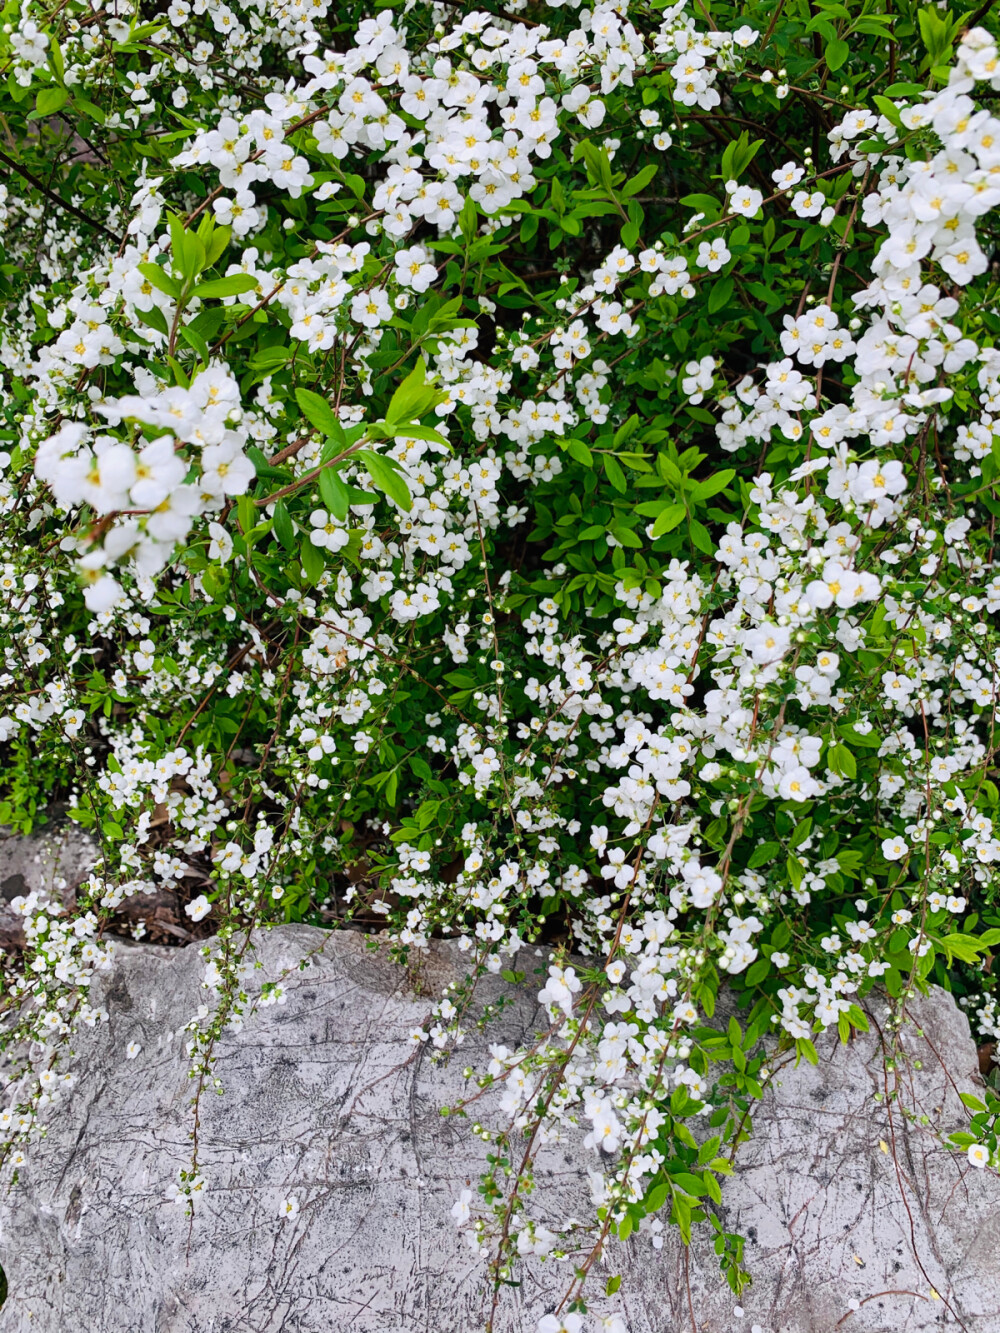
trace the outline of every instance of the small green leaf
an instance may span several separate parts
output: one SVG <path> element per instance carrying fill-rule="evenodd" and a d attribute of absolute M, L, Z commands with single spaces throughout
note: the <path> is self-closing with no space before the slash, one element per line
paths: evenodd
<path fill-rule="evenodd" d="M 138 270 L 149 282 L 152 286 L 174 300 L 178 299 L 181 293 L 181 285 L 176 279 L 167 274 L 161 266 L 151 262 L 146 262 L 138 264 Z"/>
<path fill-rule="evenodd" d="M 654 178 L 659 168 L 658 163 L 651 163 L 641 169 L 634 178 L 623 187 L 622 193 L 625 198 L 631 198 L 645 188 Z"/>
<path fill-rule="evenodd" d="M 228 297 L 255 290 L 258 285 L 258 279 L 249 274 L 241 273 L 217 279 L 212 279 L 199 283 L 193 288 L 192 295 L 203 299 Z"/>
<path fill-rule="evenodd" d="M 684 504 L 676 503 L 667 507 L 654 522 L 651 535 L 654 540 L 676 528 L 685 517 L 686 511 Z"/>
<path fill-rule="evenodd" d="M 773 841 L 768 841 L 755 848 L 748 861 L 748 868 L 754 869 L 774 859 L 780 850 L 780 844 Z"/>
<path fill-rule="evenodd" d="M 295 398 L 302 412 L 310 423 L 324 435 L 331 435 L 340 425 L 339 420 L 333 410 L 324 398 L 310 390 L 298 387 L 295 391 Z"/>
<path fill-rule="evenodd" d="M 828 759 L 829 766 L 838 775 L 851 779 L 857 778 L 857 766 L 855 757 L 845 744 L 838 743 L 830 748 Z"/>
<path fill-rule="evenodd" d="M 960 1092 L 959 1096 L 965 1106 L 974 1112 L 986 1112 L 987 1108 L 983 1102 L 973 1094 Z"/>
<path fill-rule="evenodd" d="M 797 1054 L 797 1059 L 805 1058 L 812 1066 L 817 1066 L 819 1061 L 819 1057 L 814 1045 L 810 1039 L 806 1038 L 798 1038 L 795 1043 Z"/>
<path fill-rule="evenodd" d="M 407 434 L 404 423 L 416 421 L 446 396 L 433 388 L 426 380 L 426 367 L 422 357 L 418 356 L 415 367 L 394 392 L 386 413 L 386 430 L 388 434 Z"/>
<path fill-rule="evenodd" d="M 826 46 L 826 62 L 829 69 L 834 72 L 840 69 L 846 61 L 850 53 L 850 48 L 847 42 L 839 38 L 835 38 Z"/>
<path fill-rule="evenodd" d="M 593 467 L 593 456 L 590 449 L 584 442 L 573 437 L 569 437 L 567 441 L 567 452 L 578 462 L 587 467 Z"/>
<path fill-rule="evenodd" d="M 325 567 L 324 557 L 321 551 L 310 539 L 307 535 L 302 542 L 300 549 L 300 555 L 303 571 L 307 580 L 314 585 L 318 583 L 323 574 Z"/>
<path fill-rule="evenodd" d="M 771 966 L 769 958 L 760 958 L 755 961 L 746 972 L 745 977 L 746 985 L 752 987 L 760 984 L 766 977 L 770 971 Z"/>
<path fill-rule="evenodd" d="M 707 555 L 713 555 L 715 547 L 710 534 L 703 524 L 695 519 L 691 519 L 688 528 L 692 541 L 697 548 Z"/>
<path fill-rule="evenodd" d="M 369 450 L 360 450 L 356 456 L 366 469 L 378 489 L 382 491 L 405 511 L 409 512 L 412 508 L 412 499 L 405 482 L 396 469 L 383 457 Z"/>
<path fill-rule="evenodd" d="M 40 89 L 36 97 L 36 113 L 39 118 L 49 116 L 60 110 L 68 102 L 68 94 L 66 88 L 58 85 Z"/>
<path fill-rule="evenodd" d="M 627 489 L 627 483 L 625 475 L 617 460 L 611 454 L 603 454 L 603 460 L 604 470 L 609 481 L 615 490 L 623 495 Z"/>
<path fill-rule="evenodd" d="M 731 297 L 734 289 L 734 279 L 728 276 L 714 281 L 709 291 L 707 307 L 710 314 L 717 313 L 727 304 Z"/>
<path fill-rule="evenodd" d="M 435 429 L 416 422 L 410 421 L 393 433 L 394 438 L 412 439 L 430 441 L 451 447 L 445 436 Z"/>
<path fill-rule="evenodd" d="M 283 501 L 277 501 L 274 506 L 273 521 L 273 530 L 282 546 L 290 552 L 295 551 L 296 545 L 294 528 L 286 506 Z"/>
<path fill-rule="evenodd" d="M 211 267 L 216 264 L 230 243 L 231 235 L 231 228 L 223 226 L 215 226 L 208 236 L 206 243 L 206 259 L 207 267 Z"/>
<path fill-rule="evenodd" d="M 348 516 L 350 500 L 348 488 L 338 475 L 333 467 L 324 467 L 319 474 L 319 488 L 321 497 L 325 506 L 340 522 L 344 522 Z"/>
<path fill-rule="evenodd" d="M 699 502 L 708 499 L 724 489 L 735 476 L 735 469 L 724 469 L 711 477 L 697 483 L 692 493 L 694 499 Z"/>
<path fill-rule="evenodd" d="M 613 439 L 614 448 L 618 449 L 629 439 L 634 435 L 639 428 L 640 422 L 640 416 L 636 413 L 632 413 L 629 417 L 615 432 Z"/>

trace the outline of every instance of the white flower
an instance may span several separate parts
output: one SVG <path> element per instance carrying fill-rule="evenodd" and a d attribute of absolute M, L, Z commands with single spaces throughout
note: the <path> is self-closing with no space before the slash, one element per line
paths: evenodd
<path fill-rule="evenodd" d="M 720 238 L 713 241 L 705 240 L 700 243 L 698 253 L 695 261 L 698 266 L 706 269 L 711 272 L 717 272 L 728 262 L 731 256 L 730 252 L 724 241 Z"/>
<path fill-rule="evenodd" d="M 309 536 L 313 545 L 336 552 L 347 545 L 350 539 L 349 531 L 325 510 L 317 509 L 310 516 L 311 529 Z"/>
<path fill-rule="evenodd" d="M 903 839 L 897 836 L 884 838 L 881 845 L 882 853 L 886 860 L 897 861 L 907 855 L 910 849 L 908 843 Z"/>
<path fill-rule="evenodd" d="M 429 254 L 421 245 L 397 251 L 395 258 L 397 280 L 403 285 L 418 293 L 424 292 L 437 276 L 437 270 L 434 264 L 429 262 Z"/>
<path fill-rule="evenodd" d="M 464 1189 L 450 1211 L 457 1227 L 462 1227 L 468 1222 L 471 1215 L 470 1205 L 473 1198 L 472 1190 Z"/>
<path fill-rule="evenodd" d="M 583 1321 L 581 1317 L 575 1314 L 568 1314 L 560 1316 L 550 1314 L 543 1317 L 539 1322 L 537 1328 L 537 1333 L 582 1333 L 583 1327 Z"/>
<path fill-rule="evenodd" d="M 297 1200 L 293 1195 L 281 1201 L 278 1210 L 278 1217 L 290 1221 L 294 1221 L 299 1212 L 299 1205 Z"/>
<path fill-rule="evenodd" d="M 232 539 L 226 529 L 217 523 L 211 522 L 208 526 L 208 531 L 211 539 L 208 549 L 208 555 L 210 560 L 217 560 L 224 566 L 233 552 L 234 547 Z"/>
<path fill-rule="evenodd" d="M 754 217 L 763 204 L 763 196 L 760 191 L 746 186 L 739 186 L 730 193 L 729 206 L 731 211 L 749 217 Z"/>
<path fill-rule="evenodd" d="M 967 1158 L 971 1165 L 981 1169 L 986 1167 L 989 1163 L 989 1153 L 985 1145 L 977 1143 L 969 1145 L 967 1152 Z"/>
<path fill-rule="evenodd" d="M 370 291 L 361 293 L 353 298 L 351 306 L 351 319 L 369 329 L 375 329 L 392 318 L 392 307 L 383 289 L 377 288 Z"/>
<path fill-rule="evenodd" d="M 196 899 L 185 905 L 185 912 L 193 922 L 199 922 L 212 911 L 212 906 L 208 899 L 203 895 L 199 895 Z"/>

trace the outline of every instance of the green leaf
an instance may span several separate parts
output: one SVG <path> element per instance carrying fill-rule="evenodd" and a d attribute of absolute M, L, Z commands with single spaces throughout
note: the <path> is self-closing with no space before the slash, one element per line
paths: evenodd
<path fill-rule="evenodd" d="M 347 518 L 349 510 L 350 498 L 348 489 L 333 467 L 324 467 L 319 474 L 319 489 L 321 497 L 325 506 L 339 521 L 344 522 Z"/>
<path fill-rule="evenodd" d="M 674 503 L 667 507 L 654 522 L 651 535 L 654 540 L 676 528 L 684 518 L 687 512 L 684 504 Z"/>
<path fill-rule="evenodd" d="M 850 53 L 850 48 L 847 42 L 839 38 L 834 38 L 826 46 L 826 62 L 829 69 L 834 72 L 840 69 L 846 61 Z"/>
<path fill-rule="evenodd" d="M 210 353 L 206 340 L 194 327 L 181 325 L 178 330 L 179 338 L 196 352 L 203 364 L 207 365 L 210 359 Z"/>
<path fill-rule="evenodd" d="M 632 249 L 639 241 L 641 228 L 644 218 L 644 211 L 634 198 L 628 205 L 628 223 L 624 225 L 621 232 L 622 242 L 628 249 Z M 564 225 L 568 226 L 568 219 L 566 219 Z"/>
<path fill-rule="evenodd" d="M 412 508 L 412 498 L 404 480 L 385 458 L 369 450 L 360 450 L 355 457 L 363 464 L 377 488 L 382 491 L 408 513 Z"/>
<path fill-rule="evenodd" d="M 629 417 L 615 432 L 613 439 L 613 444 L 615 449 L 619 449 L 624 443 L 634 435 L 639 428 L 640 422 L 640 416 L 636 413 L 632 413 Z"/>
<path fill-rule="evenodd" d="M 290 516 L 284 502 L 279 500 L 275 503 L 273 517 L 273 530 L 282 546 L 291 553 L 296 549 L 295 533 Z"/>
<path fill-rule="evenodd" d="M 461 233 L 467 244 L 471 243 L 476 234 L 478 227 L 478 212 L 476 202 L 471 197 L 467 197 L 459 216 L 459 225 Z"/>
<path fill-rule="evenodd" d="M 255 290 L 258 285 L 258 279 L 249 274 L 241 273 L 217 279 L 212 279 L 199 283 L 193 288 L 192 295 L 203 299 L 227 297 Z"/>
<path fill-rule="evenodd" d="M 695 501 L 701 501 L 707 499 L 723 490 L 732 480 L 736 474 L 734 469 L 724 469 L 711 477 L 697 483 L 692 494 Z"/>
<path fill-rule="evenodd" d="M 59 43 L 55 34 L 50 34 L 50 51 L 49 62 L 58 81 L 62 84 L 65 80 L 65 70 L 64 63 Z"/>
<path fill-rule="evenodd" d="M 317 584 L 322 576 L 325 568 L 325 561 L 321 550 L 313 544 L 307 534 L 300 547 L 300 558 L 305 577 L 313 585 Z"/>
<path fill-rule="evenodd" d="M 584 442 L 571 436 L 567 440 L 566 445 L 567 451 L 576 461 L 589 468 L 593 466 L 593 456 L 591 451 Z"/>
<path fill-rule="evenodd" d="M 622 187 L 622 196 L 629 199 L 644 189 L 654 178 L 659 168 L 658 163 L 651 163 L 641 169 L 633 179 Z"/>
<path fill-rule="evenodd" d="M 161 310 L 154 305 L 149 311 L 136 311 L 136 315 L 141 322 L 165 336 L 169 336 L 169 327 Z"/>
<path fill-rule="evenodd" d="M 207 267 L 213 267 L 218 261 L 230 243 L 231 235 L 231 228 L 216 225 L 208 235 L 206 242 L 206 259 Z M 204 217 L 209 218 L 207 212 Z"/>
<path fill-rule="evenodd" d="M 857 1004 L 851 1004 L 846 1012 L 846 1016 L 851 1025 L 861 1032 L 869 1032 L 869 1025 L 867 1017 Z"/>
<path fill-rule="evenodd" d="M 425 440 L 441 444 L 450 447 L 450 441 L 436 429 L 411 421 L 405 423 L 402 427 L 393 433 L 394 438 Z"/>
<path fill-rule="evenodd" d="M 138 265 L 138 270 L 149 282 L 152 286 L 174 300 L 179 298 L 182 290 L 179 282 L 165 272 L 161 266 L 151 262 L 143 262 Z"/>
<path fill-rule="evenodd" d="M 876 105 L 882 113 L 900 132 L 906 132 L 898 107 L 892 99 L 883 96 L 875 95 L 873 99 Z"/>
<path fill-rule="evenodd" d="M 96 105 L 83 97 L 74 89 L 72 103 L 74 111 L 78 111 L 99 125 L 103 125 L 106 120 L 105 113 Z"/>
<path fill-rule="evenodd" d="M 691 519 L 688 526 L 689 534 L 694 545 L 706 555 L 713 555 L 715 548 L 710 534 L 701 522 L 695 519 Z"/>
<path fill-rule="evenodd" d="M 607 151 L 602 147 L 598 147 L 589 141 L 582 141 L 579 146 L 586 161 L 588 172 L 595 184 L 600 186 L 610 195 L 614 194 L 613 178 L 610 160 Z"/>
<path fill-rule="evenodd" d="M 754 869 L 774 859 L 780 850 L 780 844 L 773 841 L 768 841 L 755 848 L 748 861 L 748 868 Z"/>
<path fill-rule="evenodd" d="M 298 387 L 295 391 L 295 398 L 302 412 L 309 422 L 324 435 L 331 435 L 340 425 L 338 418 L 333 410 L 324 398 L 310 390 Z"/>
<path fill-rule="evenodd" d="M 691 1173 L 682 1171 L 677 1173 L 671 1172 L 671 1179 L 676 1186 L 696 1198 L 705 1194 L 707 1190 L 702 1178 Z"/>
<path fill-rule="evenodd" d="M 706 1140 L 701 1146 L 698 1151 L 698 1163 L 703 1166 L 715 1157 L 721 1142 L 720 1137 L 717 1135 Z"/>
<path fill-rule="evenodd" d="M 49 116 L 60 110 L 68 102 L 68 93 L 65 87 L 56 85 L 40 89 L 36 96 L 36 113 L 39 118 Z"/>
<path fill-rule="evenodd" d="M 819 1061 L 818 1054 L 812 1041 L 807 1038 L 798 1038 L 795 1043 L 797 1054 L 797 1060 L 804 1058 L 813 1066 L 817 1066 Z"/>
<path fill-rule="evenodd" d="M 763 981 L 770 971 L 771 966 L 769 958 L 760 958 L 755 961 L 746 972 L 745 977 L 746 986 L 752 987 L 758 985 Z"/>
<path fill-rule="evenodd" d="M 981 938 L 956 932 L 950 934 L 934 937 L 934 943 L 949 955 L 949 960 L 953 957 L 967 963 L 973 963 L 986 948 Z"/>
<path fill-rule="evenodd" d="M 274 370 L 288 361 L 291 357 L 292 353 L 289 347 L 280 344 L 263 348 L 253 354 L 250 359 L 251 369 Z"/>
<path fill-rule="evenodd" d="M 625 475 L 617 460 L 611 454 L 603 454 L 603 461 L 604 470 L 608 480 L 615 490 L 623 495 L 627 489 L 627 483 Z"/>
<path fill-rule="evenodd" d="M 237 516 L 240 528 L 244 535 L 250 533 L 257 523 L 257 508 L 252 498 L 248 495 L 240 495 L 237 500 Z"/>
<path fill-rule="evenodd" d="M 845 744 L 838 743 L 830 748 L 828 759 L 829 766 L 838 775 L 851 779 L 857 778 L 857 766 L 855 757 Z"/>
<path fill-rule="evenodd" d="M 418 356 L 415 367 L 394 392 L 386 412 L 386 429 L 388 434 L 407 434 L 402 424 L 417 420 L 447 396 L 437 391 L 426 381 L 426 367 L 422 356 Z M 437 316 L 441 319 L 441 310 Z"/>
<path fill-rule="evenodd" d="M 186 229 L 182 218 L 172 214 L 168 219 L 171 235 L 172 265 L 188 282 L 192 281 L 205 266 L 206 256 L 205 245 L 197 235 Z"/>
<path fill-rule="evenodd" d="M 728 276 L 721 278 L 716 278 L 709 289 L 708 308 L 710 314 L 717 313 L 729 302 L 734 290 L 734 279 Z"/>

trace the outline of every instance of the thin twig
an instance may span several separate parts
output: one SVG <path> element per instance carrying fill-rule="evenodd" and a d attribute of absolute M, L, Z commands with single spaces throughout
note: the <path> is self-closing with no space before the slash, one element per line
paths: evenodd
<path fill-rule="evenodd" d="M 28 182 L 53 203 L 90 227 L 103 233 L 117 244 L 121 244 L 122 238 L 108 229 L 104 224 L 91 217 L 81 209 L 65 200 L 30 172 L 5 153 L 0 150 L 0 161 L 4 162 L 16 173 Z"/>

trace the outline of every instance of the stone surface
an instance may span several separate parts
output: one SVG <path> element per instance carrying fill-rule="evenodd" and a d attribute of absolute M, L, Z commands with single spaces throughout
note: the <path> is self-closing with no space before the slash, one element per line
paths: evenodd
<path fill-rule="evenodd" d="M 75 889 L 89 874 L 95 860 L 94 844 L 80 827 L 56 819 L 42 831 L 29 836 L 20 836 L 0 827 L 0 948 L 11 948 L 23 944 L 22 920 L 10 908 L 11 901 L 32 891 L 45 889 L 54 897 L 61 899 L 68 908 L 73 902 Z"/>
<path fill-rule="evenodd" d="M 0 1253 L 10 1292 L 0 1314 L 0 1333 L 471 1333 L 484 1326 L 483 1269 L 456 1233 L 449 1209 L 461 1188 L 476 1185 L 481 1148 L 461 1123 L 440 1117 L 437 1107 L 462 1095 L 462 1066 L 482 1060 L 475 1042 L 445 1069 L 412 1052 L 406 1034 L 427 1015 L 440 986 L 461 971 L 461 958 L 451 946 L 436 944 L 415 975 L 370 952 L 360 935 L 285 926 L 261 938 L 258 955 L 269 978 L 290 967 L 287 1004 L 260 1011 L 220 1046 L 218 1068 L 226 1094 L 203 1099 L 201 1119 L 202 1159 L 211 1188 L 191 1224 L 165 1196 L 188 1152 L 190 1086 L 180 1029 L 203 1000 L 198 949 L 126 948 L 102 992 L 113 1019 L 77 1041 L 79 1085 L 52 1115 L 47 1139 L 33 1149 L 21 1183 L 0 1195 Z M 905 1039 L 923 1068 L 900 1077 L 901 1101 L 929 1117 L 930 1127 L 912 1126 L 872 1098 L 886 1087 L 876 1025 L 843 1048 L 825 1037 L 819 1066 L 780 1069 L 757 1114 L 754 1139 L 740 1151 L 737 1176 L 724 1186 L 725 1224 L 747 1236 L 746 1260 L 756 1279 L 738 1318 L 704 1233 L 689 1255 L 671 1238 L 658 1254 L 643 1235 L 611 1249 L 592 1293 L 597 1297 L 610 1273 L 623 1272 L 622 1292 L 593 1304 L 600 1313 L 621 1312 L 630 1333 L 748 1333 L 756 1322 L 765 1333 L 832 1333 L 836 1329 L 913 1333 L 949 1325 L 976 1333 L 1000 1333 L 1000 1183 L 942 1148 L 932 1129 L 950 1132 L 963 1120 L 957 1091 L 976 1088 L 976 1053 L 964 1018 L 948 997 L 937 991 L 912 1009 L 926 1034 Z M 530 1333 L 570 1279 L 569 1265 L 549 1263 L 525 1270 L 523 1286 L 506 1290 L 495 1333 Z M 585 1154 L 562 1149 L 546 1159 L 538 1202 L 579 1214 L 585 1210 Z M 478 1041 L 517 1040 L 536 1021 L 535 988 L 526 985 L 507 1014 Z M 279 1203 L 293 1195 L 301 1208 L 294 1221 L 277 1218 Z M 304 972 L 296 961 L 322 944 L 324 949 Z M 144 1049 L 126 1063 L 125 1046 L 136 1040 Z"/>

